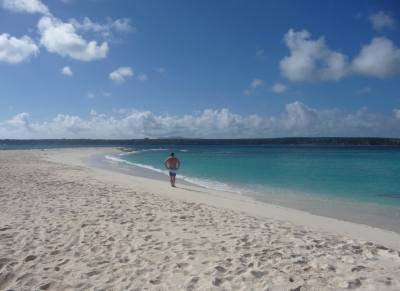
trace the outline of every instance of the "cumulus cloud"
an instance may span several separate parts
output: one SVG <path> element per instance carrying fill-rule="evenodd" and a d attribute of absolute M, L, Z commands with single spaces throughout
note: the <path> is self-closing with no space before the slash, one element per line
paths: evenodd
<path fill-rule="evenodd" d="M 110 26 L 116 30 L 119 31 L 123 32 L 127 32 L 136 31 L 136 29 L 135 28 L 131 26 L 131 19 L 127 18 L 123 18 L 125 19 L 118 19 L 112 22 L 112 20 Z"/>
<path fill-rule="evenodd" d="M 105 42 L 98 46 L 96 41 L 92 41 L 88 42 L 75 32 L 76 31 L 72 24 L 63 22 L 59 19 L 45 16 L 39 20 L 38 26 L 39 32 L 41 36 L 40 43 L 42 45 L 50 52 L 59 54 L 64 57 L 68 56 L 74 59 L 85 61 L 90 61 L 106 57 L 109 50 L 108 44 Z"/>
<path fill-rule="evenodd" d="M 26 113 L 22 113 L 14 116 L 12 120 L 9 120 L 5 122 L 5 123 L 16 127 L 24 130 L 28 132 L 32 132 L 34 131 L 30 124 L 29 119 L 30 115 Z"/>
<path fill-rule="evenodd" d="M 70 67 L 67 66 L 63 68 L 61 72 L 66 75 L 72 76 L 73 74 L 72 69 L 71 71 Z"/>
<path fill-rule="evenodd" d="M 360 53 L 348 65 L 348 57 L 342 53 L 329 49 L 325 44 L 323 36 L 316 40 L 311 40 L 311 35 L 308 31 L 304 30 L 296 32 L 291 28 L 288 33 L 284 36 L 285 43 L 290 48 L 290 56 L 284 58 L 280 63 L 280 71 L 283 76 L 292 81 L 309 81 L 320 80 L 325 81 L 334 80 L 334 81 L 353 74 L 377 77 L 383 79 L 392 77 L 400 72 L 400 49 L 396 47 L 392 41 L 384 37 L 379 37 L 373 38 L 370 44 L 362 47 Z"/>
<path fill-rule="evenodd" d="M 353 73 L 368 76 L 381 78 L 381 79 L 393 77 L 396 74 L 400 72 L 400 49 L 395 46 L 393 42 L 384 37 L 378 37 L 373 39 L 369 45 L 364 46 L 361 50 L 359 55 L 355 57 L 351 64 L 351 69 Z"/>
<path fill-rule="evenodd" d="M 254 79 L 250 84 L 251 89 L 246 89 L 243 93 L 246 95 L 251 95 L 258 94 L 257 88 L 262 87 L 265 85 L 264 81 L 260 79 Z"/>
<path fill-rule="evenodd" d="M 34 13 L 49 14 L 49 10 L 47 6 L 43 4 L 40 0 L 2 0 L 2 7 L 5 9 L 10 10 L 16 12 L 23 12 Z"/>
<path fill-rule="evenodd" d="M 275 83 L 271 89 L 272 92 L 279 93 L 283 93 L 287 91 L 288 87 L 285 85 L 278 83 L 276 83 L 276 85 Z"/>
<path fill-rule="evenodd" d="M 87 17 L 85 17 L 82 23 L 73 18 L 69 20 L 69 23 L 72 24 L 75 30 L 84 32 L 93 31 L 100 34 L 105 38 L 110 38 L 112 30 L 123 32 L 129 32 L 137 30 L 131 26 L 131 22 L 130 18 L 118 19 L 114 21 L 112 19 L 108 19 L 106 24 L 101 24 L 93 22 Z"/>
<path fill-rule="evenodd" d="M 28 59 L 32 55 L 36 56 L 39 52 L 39 48 L 30 37 L 24 36 L 20 39 L 13 37 L 6 33 L 0 34 L 0 62 L 6 62 L 14 64 L 15 63 L 19 63 Z"/>
<path fill-rule="evenodd" d="M 109 78 L 115 83 L 118 84 L 122 84 L 124 81 L 125 83 L 125 77 L 131 77 L 134 75 L 132 69 L 129 67 L 122 67 L 118 69 L 109 74 Z"/>
<path fill-rule="evenodd" d="M 383 28 L 394 28 L 395 26 L 395 21 L 392 17 L 392 16 L 382 11 L 379 12 L 370 16 L 369 19 L 372 24 L 374 29 L 379 30 Z"/>
<path fill-rule="evenodd" d="M 280 63 L 281 74 L 290 80 L 295 81 L 331 80 L 338 80 L 346 74 L 347 57 L 339 52 L 333 51 L 326 46 L 325 43 L 324 37 L 321 37 L 317 40 L 311 40 L 311 34 L 306 30 L 295 32 L 292 28 L 284 35 L 284 40 L 290 51 L 290 56 L 283 59 Z"/>
<path fill-rule="evenodd" d="M 0 123 L 0 138 L 10 138 L 24 136 L 31 138 L 140 138 L 148 137 L 155 138 L 162 136 L 182 136 L 190 138 L 257 138 L 295 136 L 384 136 L 389 137 L 396 136 L 400 129 L 400 109 L 394 109 L 392 116 L 379 113 L 370 113 L 366 107 L 350 112 L 337 109 L 325 110 L 319 110 L 311 108 L 301 102 L 294 102 L 286 105 L 284 113 L 278 116 L 261 116 L 257 115 L 241 116 L 226 109 L 218 110 L 209 109 L 193 115 L 185 115 L 180 117 L 167 115 L 158 116 L 149 111 L 141 111 L 133 109 L 128 109 L 113 110 L 118 116 L 110 116 L 91 110 L 91 118 L 87 120 L 76 116 L 60 114 L 50 122 L 38 123 L 30 123 L 29 114 L 25 113 L 18 114 L 12 119 Z M 4 125 L 15 126 L 12 130 L 7 129 Z"/>

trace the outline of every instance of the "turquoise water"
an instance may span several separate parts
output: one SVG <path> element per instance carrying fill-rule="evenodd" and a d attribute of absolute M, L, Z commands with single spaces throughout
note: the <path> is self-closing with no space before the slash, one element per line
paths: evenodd
<path fill-rule="evenodd" d="M 140 168 L 167 174 L 163 165 L 164 161 L 173 150 L 182 163 L 178 178 L 208 188 L 229 191 L 245 195 L 257 195 L 261 197 L 272 198 L 292 199 L 309 197 L 310 199 L 335 200 L 370 203 L 400 207 L 400 147 L 383 147 L 371 146 L 355 147 L 293 146 L 176 146 L 158 148 L 142 147 L 142 151 L 110 158 L 138 169 Z"/>

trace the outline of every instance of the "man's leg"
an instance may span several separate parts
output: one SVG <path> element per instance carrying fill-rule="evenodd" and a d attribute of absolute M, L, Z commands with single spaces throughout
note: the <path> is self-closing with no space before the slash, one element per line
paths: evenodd
<path fill-rule="evenodd" d="M 171 184 L 173 186 L 171 187 L 175 187 L 175 176 L 170 177 L 172 178 Z"/>
<path fill-rule="evenodd" d="M 171 186 L 172 188 L 174 184 L 174 180 L 173 182 L 174 178 L 171 174 L 170 176 L 170 180 Z"/>

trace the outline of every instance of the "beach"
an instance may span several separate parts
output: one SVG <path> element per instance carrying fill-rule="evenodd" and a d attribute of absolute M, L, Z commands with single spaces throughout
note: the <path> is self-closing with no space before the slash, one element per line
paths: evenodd
<path fill-rule="evenodd" d="M 249 197 L 177 183 L 177 188 L 170 187 L 167 175 L 164 181 L 132 176 L 125 173 L 93 168 L 82 162 L 82 158 L 102 153 L 115 152 L 117 148 L 77 148 L 49 150 L 0 151 L 0 290 L 298 290 L 400 290 L 400 235 L 395 232 L 321 216 L 253 200 Z"/>

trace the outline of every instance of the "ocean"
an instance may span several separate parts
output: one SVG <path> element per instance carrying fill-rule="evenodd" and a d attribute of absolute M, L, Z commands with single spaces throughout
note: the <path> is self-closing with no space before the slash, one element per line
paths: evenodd
<path fill-rule="evenodd" d="M 181 168 L 178 173 L 177 185 L 179 186 L 179 179 L 202 187 L 231 192 L 252 197 L 257 200 L 313 213 L 400 232 L 400 147 L 380 146 L 168 146 L 156 147 L 146 146 L 133 153 L 107 156 L 108 160 L 122 167 L 163 176 L 168 182 L 167 171 L 162 164 L 172 151 L 181 162 Z"/>
<path fill-rule="evenodd" d="M 231 192 L 236 194 L 249 196 L 259 201 L 308 212 L 315 214 L 367 225 L 400 233 L 400 147 L 394 146 L 177 146 L 136 146 L 138 151 L 131 153 L 112 153 L 84 159 L 89 165 L 113 170 L 123 168 L 134 175 L 149 177 L 166 181 L 166 187 L 170 186 L 168 175 L 163 163 L 172 151 L 182 164 L 178 173 L 177 186 L 188 183 L 206 188 Z M 70 146 L 55 145 L 47 146 L 10 146 L 2 145 L 0 150 L 72 148 Z"/>

